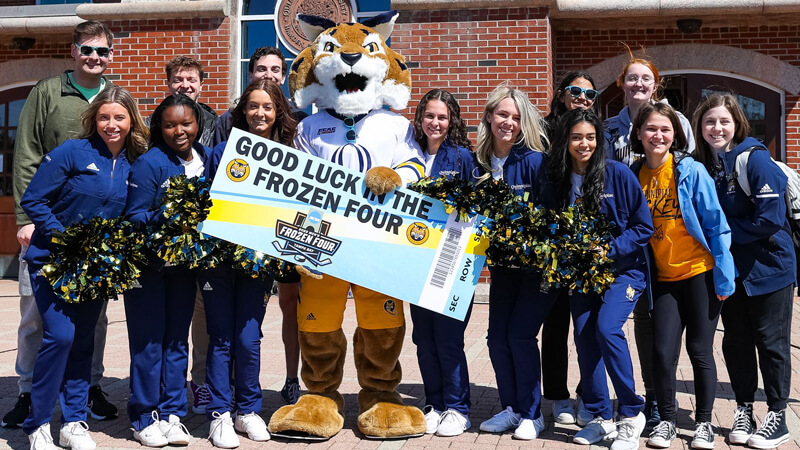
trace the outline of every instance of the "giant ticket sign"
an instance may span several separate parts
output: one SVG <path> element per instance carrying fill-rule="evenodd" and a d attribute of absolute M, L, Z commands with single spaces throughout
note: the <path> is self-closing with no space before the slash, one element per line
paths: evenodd
<path fill-rule="evenodd" d="M 207 219 L 199 228 L 203 232 L 356 284 L 460 320 L 464 319 L 485 260 L 486 239 L 476 236 L 475 221 L 455 221 L 455 214 L 446 214 L 443 203 L 401 187 L 383 196 L 375 196 L 365 186 L 363 174 L 243 131 L 233 129 L 211 188 L 213 206 Z"/>

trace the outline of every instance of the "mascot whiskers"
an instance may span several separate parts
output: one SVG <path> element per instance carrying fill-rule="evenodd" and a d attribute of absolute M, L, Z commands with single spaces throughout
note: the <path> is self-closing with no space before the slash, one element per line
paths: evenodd
<path fill-rule="evenodd" d="M 405 109 L 410 97 L 411 78 L 403 57 L 385 45 L 399 13 L 392 11 L 367 20 L 362 24 L 336 24 L 327 19 L 302 15 L 298 19 L 304 32 L 313 43 L 296 57 L 290 72 L 290 89 L 297 106 L 304 108 L 315 102 L 319 112 L 300 122 L 296 144 L 298 149 L 366 174 L 365 183 L 373 194 L 382 195 L 423 176 L 422 155 L 413 138 L 413 128 L 407 119 L 382 107 Z M 298 315 L 302 364 L 301 375 L 309 393 L 301 397 L 297 404 L 282 407 L 271 416 L 269 431 L 280 436 L 328 439 L 343 428 L 344 399 L 338 390 L 342 381 L 347 342 L 341 327 L 348 291 L 352 290 L 358 322 L 353 338 L 354 356 L 360 387 L 358 429 L 369 438 L 395 438 L 422 435 L 426 429 L 424 416 L 418 408 L 405 406 L 396 388 L 401 380 L 401 368 L 398 360 L 404 339 L 405 323 L 402 305 L 399 301 L 363 287 L 326 275 L 321 279 L 303 275 Z"/>

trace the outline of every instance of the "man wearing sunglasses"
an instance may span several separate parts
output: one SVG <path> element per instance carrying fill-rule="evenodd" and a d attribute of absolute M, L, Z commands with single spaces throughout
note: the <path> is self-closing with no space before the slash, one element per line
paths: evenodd
<path fill-rule="evenodd" d="M 15 142 L 13 169 L 15 210 L 18 229 L 17 238 L 22 247 L 20 256 L 19 281 L 21 319 L 18 331 L 18 346 L 16 364 L 20 396 L 13 409 L 4 416 L 0 425 L 14 428 L 20 426 L 29 413 L 31 385 L 36 354 L 42 342 L 42 321 L 33 297 L 27 265 L 22 259 L 29 245 L 34 226 L 20 206 L 20 200 L 45 154 L 70 139 L 74 139 L 82 129 L 81 116 L 91 100 L 111 82 L 103 76 L 113 56 L 112 44 L 113 34 L 102 22 L 88 21 L 80 24 L 74 29 L 70 54 L 74 60 L 74 68 L 54 77 L 45 79 L 36 84 L 28 96 L 21 112 Z M 107 331 L 106 302 L 95 330 L 95 343 L 88 403 L 92 417 L 96 419 L 116 418 L 117 408 L 107 401 L 99 385 L 103 372 L 103 357 Z M 66 430 L 77 439 L 84 431 L 80 426 Z"/>

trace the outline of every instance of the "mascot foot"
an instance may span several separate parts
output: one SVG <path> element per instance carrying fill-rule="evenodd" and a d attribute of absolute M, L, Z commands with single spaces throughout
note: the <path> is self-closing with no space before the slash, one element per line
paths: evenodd
<path fill-rule="evenodd" d="M 344 419 L 341 413 L 344 405 L 341 395 L 336 392 L 329 397 L 313 394 L 302 395 L 296 404 L 284 406 L 277 410 L 272 416 L 269 423 L 269 432 L 275 436 L 293 439 L 326 440 L 336 435 L 343 427 Z"/>
<path fill-rule="evenodd" d="M 394 439 L 418 437 L 423 435 L 427 428 L 423 413 L 419 408 L 403 405 L 400 396 L 395 392 L 370 392 L 362 390 L 359 394 L 359 404 L 362 412 L 358 418 L 358 429 L 369 439 Z"/>

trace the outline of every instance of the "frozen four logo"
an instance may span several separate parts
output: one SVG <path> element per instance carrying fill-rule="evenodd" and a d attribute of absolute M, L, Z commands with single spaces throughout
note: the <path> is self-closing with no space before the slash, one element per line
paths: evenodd
<path fill-rule="evenodd" d="M 333 256 L 341 246 L 341 241 L 328 237 L 330 223 L 322 220 L 322 211 L 312 209 L 308 214 L 297 212 L 294 223 L 290 223 L 280 220 L 276 220 L 276 236 L 279 238 L 272 243 L 280 253 L 282 257 L 293 256 L 296 261 L 301 262 L 307 261 L 315 266 L 324 266 L 332 263 L 330 258 L 323 259 L 324 255 Z"/>

